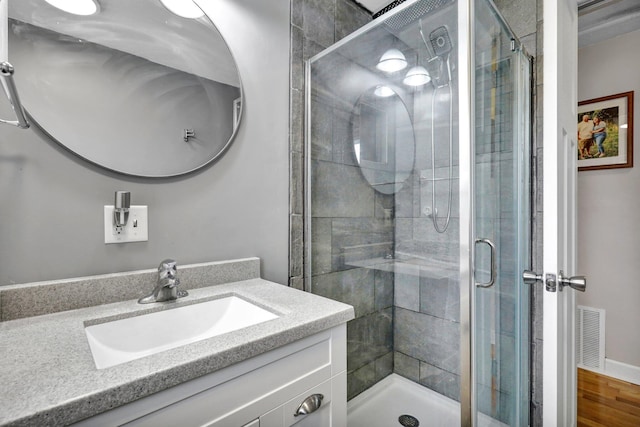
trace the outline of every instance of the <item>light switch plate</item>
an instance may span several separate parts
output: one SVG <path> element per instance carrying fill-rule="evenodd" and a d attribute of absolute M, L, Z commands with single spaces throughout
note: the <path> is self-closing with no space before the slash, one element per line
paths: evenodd
<path fill-rule="evenodd" d="M 130 206 L 128 222 L 121 230 L 116 230 L 113 220 L 114 206 L 104 206 L 104 226 L 105 244 L 148 241 L 148 206 Z"/>

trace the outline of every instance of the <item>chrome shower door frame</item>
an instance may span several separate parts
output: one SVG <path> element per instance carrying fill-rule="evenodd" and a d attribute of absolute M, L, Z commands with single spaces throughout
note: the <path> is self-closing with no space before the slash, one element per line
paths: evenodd
<path fill-rule="evenodd" d="M 473 129 L 475 109 L 473 96 L 475 88 L 472 70 L 474 70 L 474 24 L 473 17 L 474 5 L 472 0 L 458 0 L 458 62 L 459 66 L 458 81 L 459 165 L 460 240 L 459 244 L 460 288 L 460 388 L 461 426 L 476 426 L 477 420 L 476 384 L 474 378 L 476 367 L 474 357 L 475 340 L 472 321 L 475 317 L 474 252 L 473 240 L 475 235 L 474 206 L 475 200 L 473 196 L 475 169 L 474 133 Z"/>

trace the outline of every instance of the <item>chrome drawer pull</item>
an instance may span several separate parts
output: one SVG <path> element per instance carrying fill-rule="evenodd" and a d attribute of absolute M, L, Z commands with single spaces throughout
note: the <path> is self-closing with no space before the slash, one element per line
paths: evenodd
<path fill-rule="evenodd" d="M 321 405 L 324 398 L 323 394 L 313 394 L 305 399 L 300 405 L 294 414 L 294 416 L 307 415 L 319 409 Z"/>

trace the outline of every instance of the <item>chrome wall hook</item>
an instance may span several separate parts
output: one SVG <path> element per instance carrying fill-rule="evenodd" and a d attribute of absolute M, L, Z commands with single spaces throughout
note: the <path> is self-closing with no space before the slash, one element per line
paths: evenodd
<path fill-rule="evenodd" d="M 195 133 L 194 129 L 184 129 L 184 136 L 183 138 L 185 142 L 189 142 L 189 138 L 193 138 L 195 137 Z"/>

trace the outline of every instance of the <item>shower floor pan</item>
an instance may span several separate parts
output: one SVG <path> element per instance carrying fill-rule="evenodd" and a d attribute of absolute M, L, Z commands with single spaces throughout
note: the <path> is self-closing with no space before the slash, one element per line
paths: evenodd
<path fill-rule="evenodd" d="M 392 374 L 348 402 L 348 427 L 400 427 L 404 425 L 399 422 L 399 417 L 403 415 L 410 415 L 419 421 L 421 427 L 460 427 L 460 408 L 459 403 L 396 374 Z M 507 425 L 480 413 L 478 419 L 480 427 L 505 427 Z"/>

